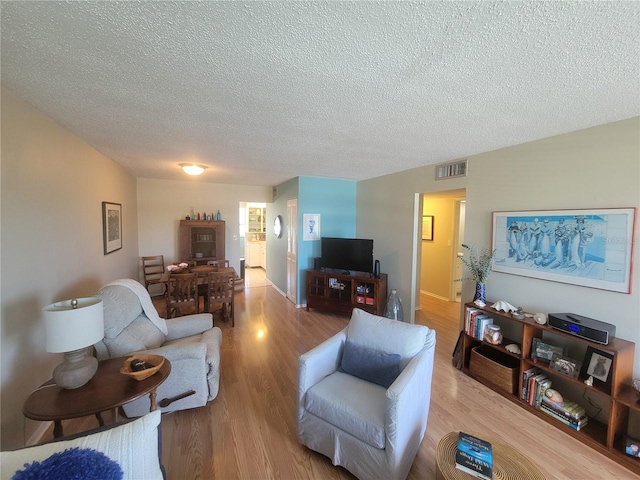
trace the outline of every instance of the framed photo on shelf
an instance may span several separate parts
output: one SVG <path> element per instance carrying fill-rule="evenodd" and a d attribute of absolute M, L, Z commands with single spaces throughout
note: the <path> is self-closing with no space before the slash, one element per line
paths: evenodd
<path fill-rule="evenodd" d="M 422 240 L 433 241 L 434 235 L 434 216 L 430 215 L 424 215 L 422 218 Z"/>
<path fill-rule="evenodd" d="M 638 440 L 629 436 L 625 436 L 625 454 L 638 458 L 640 457 L 640 440 Z"/>
<path fill-rule="evenodd" d="M 613 359 L 613 355 L 603 351 L 598 350 L 591 346 L 588 346 L 587 349 L 580 374 L 581 378 L 587 379 L 589 376 L 593 377 L 594 384 L 606 389 L 607 390 L 611 390 L 611 370 Z"/>
<path fill-rule="evenodd" d="M 565 356 L 554 353 L 550 363 L 549 368 L 553 370 L 568 376 L 572 378 L 577 378 L 579 373 L 581 369 L 581 363 L 578 361 Z"/>
<path fill-rule="evenodd" d="M 631 276 L 636 212 L 636 208 L 605 208 L 601 209 L 560 210 L 493 212 L 493 227 L 492 250 L 496 250 L 492 270 L 499 272 L 631 294 Z"/>
<path fill-rule="evenodd" d="M 565 350 L 563 347 L 552 345 L 545 343 L 535 336 L 532 341 L 532 346 L 531 357 L 534 361 L 541 360 L 548 362 L 552 361 L 554 355 L 563 356 L 566 354 Z"/>
<path fill-rule="evenodd" d="M 122 205 L 120 204 L 108 202 L 102 202 L 103 234 L 103 241 L 104 255 L 111 253 L 122 248 Z"/>

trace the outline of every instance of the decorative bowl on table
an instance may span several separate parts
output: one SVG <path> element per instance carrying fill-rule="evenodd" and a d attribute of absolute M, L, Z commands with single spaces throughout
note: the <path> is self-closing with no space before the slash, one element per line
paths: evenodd
<path fill-rule="evenodd" d="M 119 372 L 138 381 L 148 378 L 157 372 L 162 366 L 164 364 L 165 358 L 159 355 L 153 355 L 137 354 L 126 359 Z"/>

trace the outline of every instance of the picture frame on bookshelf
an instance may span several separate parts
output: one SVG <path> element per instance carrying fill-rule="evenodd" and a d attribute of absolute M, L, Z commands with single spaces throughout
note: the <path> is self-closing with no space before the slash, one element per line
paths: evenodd
<path fill-rule="evenodd" d="M 540 338 L 534 337 L 532 341 L 531 357 L 534 361 L 541 360 L 548 362 L 551 362 L 554 354 L 562 356 L 566 355 L 565 349 L 562 347 L 549 344 L 545 343 Z"/>
<path fill-rule="evenodd" d="M 549 368 L 553 370 L 568 376 L 572 378 L 577 378 L 579 373 L 581 369 L 581 362 L 578 361 L 565 356 L 554 353 L 550 363 Z"/>
<path fill-rule="evenodd" d="M 492 249 L 496 251 L 491 270 L 505 273 L 629 294 L 631 293 L 631 270 L 633 254 L 636 208 L 604 208 L 594 209 L 493 212 L 493 226 Z"/>
<path fill-rule="evenodd" d="M 580 377 L 586 379 L 589 377 L 593 378 L 594 385 L 601 387 L 608 391 L 611 389 L 611 374 L 613 359 L 613 355 L 588 345 L 585 355 L 580 373 Z"/>
<path fill-rule="evenodd" d="M 630 456 L 640 458 L 640 440 L 634 438 L 629 436 L 625 436 L 625 453 Z"/>

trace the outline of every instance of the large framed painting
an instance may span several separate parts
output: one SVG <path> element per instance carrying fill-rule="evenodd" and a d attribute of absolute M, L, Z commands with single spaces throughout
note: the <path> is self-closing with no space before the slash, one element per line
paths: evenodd
<path fill-rule="evenodd" d="M 533 211 L 493 212 L 493 247 L 495 254 L 492 270 L 500 272 L 631 294 L 631 274 L 636 214 L 636 208 L 612 208 L 606 209 L 555 210 Z"/>
<path fill-rule="evenodd" d="M 102 202 L 103 232 L 103 239 L 104 255 L 111 253 L 122 248 L 122 205 L 108 202 Z"/>

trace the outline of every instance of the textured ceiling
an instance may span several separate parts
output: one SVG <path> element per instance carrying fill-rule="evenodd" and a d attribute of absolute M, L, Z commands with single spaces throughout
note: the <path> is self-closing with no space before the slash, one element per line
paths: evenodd
<path fill-rule="evenodd" d="M 640 1 L 521 2 L 457 1 L 396 2 L 106 2 L 2 2 L 1 35 L 1 83 L 139 178 L 185 179 L 177 163 L 191 160 L 210 166 L 200 181 L 250 185 L 273 185 L 300 175 L 358 180 L 443 161 L 640 115 Z"/>

